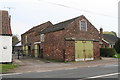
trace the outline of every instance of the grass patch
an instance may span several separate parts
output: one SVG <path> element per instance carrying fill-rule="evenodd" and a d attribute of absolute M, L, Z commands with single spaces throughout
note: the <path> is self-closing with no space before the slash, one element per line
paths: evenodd
<path fill-rule="evenodd" d="M 119 55 L 118 53 L 113 56 L 115 58 L 120 58 L 120 53 Z"/>
<path fill-rule="evenodd" d="M 10 71 L 8 70 L 13 69 L 17 67 L 18 65 L 13 64 L 9 63 L 11 64 L 0 64 L 0 73 Z"/>

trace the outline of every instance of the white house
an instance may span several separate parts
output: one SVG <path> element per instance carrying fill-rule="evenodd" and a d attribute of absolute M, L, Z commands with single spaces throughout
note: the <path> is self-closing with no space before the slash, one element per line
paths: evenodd
<path fill-rule="evenodd" d="M 10 23 L 10 15 L 9 17 L 8 11 L 2 10 L 0 10 L 0 63 L 7 63 L 5 62 L 9 63 L 7 62 L 12 62 L 12 33 Z"/>

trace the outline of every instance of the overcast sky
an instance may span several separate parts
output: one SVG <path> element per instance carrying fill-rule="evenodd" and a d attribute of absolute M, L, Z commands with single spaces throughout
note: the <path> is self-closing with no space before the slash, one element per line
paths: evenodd
<path fill-rule="evenodd" d="M 104 30 L 105 31 L 116 31 L 114 32 L 118 33 L 118 1 L 120 0 L 0 0 L 0 9 L 5 10 L 9 10 L 5 7 L 11 7 L 10 12 L 10 13 L 12 17 L 12 24 L 11 22 L 12 30 L 13 34 L 18 34 L 19 36 L 26 31 L 34 26 L 41 24 L 45 22 L 50 21 L 54 24 L 58 23 L 59 22 L 67 20 L 81 15 L 87 16 L 86 17 L 98 30 L 101 26 Z"/>

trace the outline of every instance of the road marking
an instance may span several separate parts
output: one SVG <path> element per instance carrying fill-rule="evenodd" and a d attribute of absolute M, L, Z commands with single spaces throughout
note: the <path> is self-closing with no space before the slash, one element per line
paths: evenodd
<path fill-rule="evenodd" d="M 117 64 L 112 64 L 114 65 L 110 65 L 100 66 L 103 67 L 115 67 L 119 65 Z"/>
<path fill-rule="evenodd" d="M 2 76 L 7 75 L 12 75 L 23 74 L 21 73 L 12 73 L 10 74 L 2 74 Z"/>
<path fill-rule="evenodd" d="M 98 76 L 88 77 L 87 79 L 93 78 L 97 78 L 109 76 L 116 75 L 120 74 L 120 73 L 113 73 L 111 74 L 102 75 Z"/>

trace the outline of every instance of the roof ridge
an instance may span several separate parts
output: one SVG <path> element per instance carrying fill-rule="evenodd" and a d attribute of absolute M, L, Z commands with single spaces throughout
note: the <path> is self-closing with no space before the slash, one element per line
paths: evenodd
<path fill-rule="evenodd" d="M 67 22 L 68 21 L 76 19 L 80 17 L 80 16 L 73 18 L 65 20 L 66 21 L 62 21 L 58 23 L 54 24 L 55 25 Z M 81 14 L 81 16 L 82 16 L 82 15 Z"/>
<path fill-rule="evenodd" d="M 47 21 L 43 23 L 36 26 L 34 26 L 28 30 L 24 33 L 23 34 L 27 33 L 32 30 L 42 26 L 43 25 L 47 24 L 48 23 L 53 24 L 49 21 Z"/>
<path fill-rule="evenodd" d="M 47 33 L 56 31 L 60 30 L 63 30 L 68 24 L 72 22 L 76 19 L 85 15 L 83 15 L 70 19 L 66 20 L 53 25 L 52 27 L 49 27 L 44 30 L 41 32 L 39 33 L 44 33 L 42 34 Z"/>

